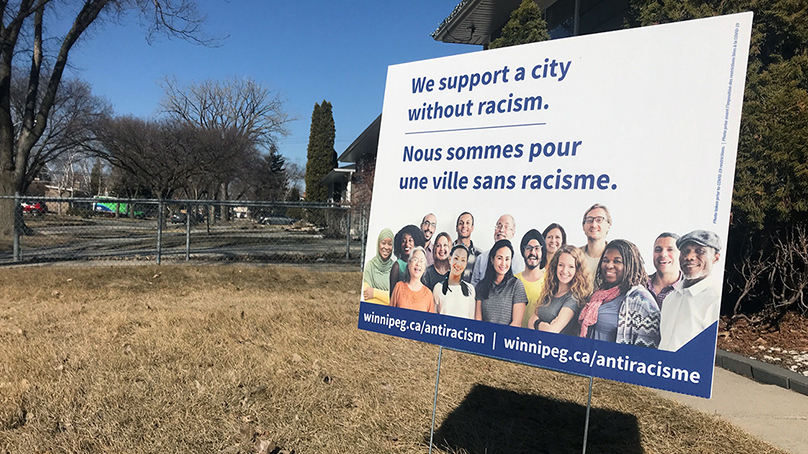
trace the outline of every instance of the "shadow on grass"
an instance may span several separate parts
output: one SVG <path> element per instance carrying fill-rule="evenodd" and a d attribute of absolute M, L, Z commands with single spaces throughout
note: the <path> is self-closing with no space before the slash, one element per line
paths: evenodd
<path fill-rule="evenodd" d="M 528 395 L 482 385 L 476 385 L 457 408 L 451 412 L 436 430 L 434 440 L 435 446 L 452 453 L 487 454 L 504 453 L 581 453 L 582 447 L 586 407 L 575 403 L 556 400 L 534 395 Z M 634 415 L 608 410 L 591 408 L 587 453 L 642 453 L 638 422 Z M 428 445 L 430 436 L 427 432 L 424 443 Z"/>

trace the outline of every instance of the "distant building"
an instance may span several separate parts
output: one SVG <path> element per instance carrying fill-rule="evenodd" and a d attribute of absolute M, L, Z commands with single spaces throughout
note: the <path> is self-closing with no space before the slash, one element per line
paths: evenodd
<path fill-rule="evenodd" d="M 350 164 L 345 166 L 335 168 L 322 179 L 322 184 L 328 186 L 328 202 L 339 204 L 350 203 L 351 199 L 351 195 L 352 177 L 355 171 L 355 165 Z"/>
<path fill-rule="evenodd" d="M 377 153 L 381 118 L 380 114 L 346 149 L 338 158 L 338 161 L 348 164 L 334 169 L 322 180 L 329 188 L 329 200 L 338 203 L 349 204 L 362 203 L 366 197 L 369 203 L 369 195 L 365 192 L 371 190 L 373 182 L 372 177 Z"/>
<path fill-rule="evenodd" d="M 87 191 L 74 187 L 64 187 L 51 184 L 48 184 L 44 186 L 44 192 L 40 195 L 50 198 L 63 198 L 86 197 L 92 196 Z M 64 202 L 51 200 L 46 202 L 49 213 L 66 214 L 71 207 L 74 206 L 74 202 L 70 200 Z M 91 204 L 84 202 L 86 203 L 79 203 L 80 207 L 89 209 Z"/>

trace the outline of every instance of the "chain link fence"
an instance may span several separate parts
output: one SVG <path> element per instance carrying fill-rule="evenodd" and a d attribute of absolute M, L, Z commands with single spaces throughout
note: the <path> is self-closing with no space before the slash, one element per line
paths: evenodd
<path fill-rule="evenodd" d="M 0 203 L 14 205 L 13 235 L 0 238 L 0 264 L 32 263 L 85 260 L 141 260 L 159 263 L 166 261 L 228 261 L 307 264 L 317 262 L 359 264 L 363 258 L 368 214 L 365 210 L 330 204 L 295 202 L 131 199 L 105 197 L 83 198 L 19 197 L 0 197 Z"/>

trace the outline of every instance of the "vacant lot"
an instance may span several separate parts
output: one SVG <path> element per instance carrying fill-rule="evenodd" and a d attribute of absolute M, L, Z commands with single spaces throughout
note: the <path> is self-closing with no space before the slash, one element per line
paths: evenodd
<path fill-rule="evenodd" d="M 288 263 L 328 261 L 345 261 L 348 246 L 353 260 L 358 262 L 361 254 L 361 242 L 354 238 L 348 245 L 345 235 L 326 234 L 303 222 L 293 225 L 262 225 L 248 219 L 235 219 L 229 222 L 218 221 L 215 225 L 196 224 L 192 226 L 188 237 L 185 224 L 165 224 L 162 231 L 161 254 L 163 260 L 184 261 L 187 251 L 191 260 Z M 157 247 L 157 220 L 116 219 L 99 217 L 86 219 L 48 214 L 43 216 L 24 218 L 30 234 L 21 236 L 19 246 L 23 263 L 88 260 L 141 260 L 156 261 Z M 3 238 L 0 242 L 0 264 L 10 264 L 14 261 L 12 240 Z"/>
<path fill-rule="evenodd" d="M 248 453 L 293 450 L 298 453 L 427 453 L 438 347 L 356 330 L 360 273 L 318 272 L 290 268 L 162 266 L 95 267 L 0 268 L 0 453 Z M 588 379 L 453 352 L 444 350 L 435 438 L 439 453 L 580 453 Z M 642 388 L 596 379 L 588 451 L 592 453 L 781 453 L 724 422 L 661 398 Z"/>

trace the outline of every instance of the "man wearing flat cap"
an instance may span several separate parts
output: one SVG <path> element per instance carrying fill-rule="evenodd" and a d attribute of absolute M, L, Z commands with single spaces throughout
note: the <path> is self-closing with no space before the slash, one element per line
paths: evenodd
<path fill-rule="evenodd" d="M 674 285 L 674 289 L 665 299 L 661 314 L 661 340 L 659 346 L 660 350 L 676 351 L 701 332 L 719 319 L 721 289 L 711 277 L 712 266 L 719 261 L 721 248 L 718 235 L 713 232 L 704 230 L 695 230 L 681 237 L 675 243 L 680 252 L 679 262 L 684 279 Z"/>

